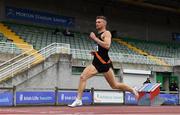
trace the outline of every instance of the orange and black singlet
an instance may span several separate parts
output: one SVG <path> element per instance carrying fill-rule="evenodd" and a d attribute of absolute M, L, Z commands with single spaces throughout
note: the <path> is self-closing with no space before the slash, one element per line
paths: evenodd
<path fill-rule="evenodd" d="M 95 52 L 94 58 L 92 63 L 95 67 L 98 72 L 101 73 L 106 72 L 110 69 L 108 68 L 113 68 L 112 62 L 111 61 L 108 55 L 108 53 L 109 49 L 104 48 L 98 44 L 97 48 L 97 52 Z M 97 34 L 97 37 L 102 41 L 103 41 L 101 37 L 101 36 L 104 32 Z"/>

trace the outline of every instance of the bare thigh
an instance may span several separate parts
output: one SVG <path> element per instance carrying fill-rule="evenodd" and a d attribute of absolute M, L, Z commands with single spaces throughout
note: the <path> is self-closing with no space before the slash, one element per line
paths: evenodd
<path fill-rule="evenodd" d="M 116 81 L 115 77 L 114 72 L 111 67 L 108 72 L 104 73 L 105 79 L 106 77 L 106 81 L 110 84 L 111 87 L 115 85 L 117 81 Z"/>
<path fill-rule="evenodd" d="M 91 64 L 92 65 L 87 66 L 83 71 L 81 75 L 82 78 L 83 76 L 83 79 L 88 79 L 94 75 L 98 73 L 98 72 L 95 67 Z"/>

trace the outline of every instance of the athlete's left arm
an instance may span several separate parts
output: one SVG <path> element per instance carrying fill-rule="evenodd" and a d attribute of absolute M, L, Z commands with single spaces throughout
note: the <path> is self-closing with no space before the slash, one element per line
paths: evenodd
<path fill-rule="evenodd" d="M 103 41 L 99 40 L 93 32 L 91 32 L 90 37 L 92 39 L 98 44 L 103 47 L 107 49 L 109 49 L 111 44 L 111 33 L 108 31 L 107 31 L 103 33 L 101 37 L 102 37 Z"/>

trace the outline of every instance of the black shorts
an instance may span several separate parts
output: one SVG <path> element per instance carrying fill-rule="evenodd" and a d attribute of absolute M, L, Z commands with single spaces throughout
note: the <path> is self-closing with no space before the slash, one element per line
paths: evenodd
<path fill-rule="evenodd" d="M 114 69 L 113 68 L 112 62 L 106 64 L 102 64 L 97 58 L 94 58 L 92 63 L 95 67 L 98 72 L 101 73 L 108 72 L 110 68 Z"/>

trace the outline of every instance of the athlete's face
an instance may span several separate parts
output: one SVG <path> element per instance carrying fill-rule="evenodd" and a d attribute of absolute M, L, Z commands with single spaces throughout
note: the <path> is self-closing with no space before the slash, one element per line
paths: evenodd
<path fill-rule="evenodd" d="M 96 19 L 96 29 L 99 30 L 100 30 L 106 26 L 106 21 L 102 19 Z"/>

